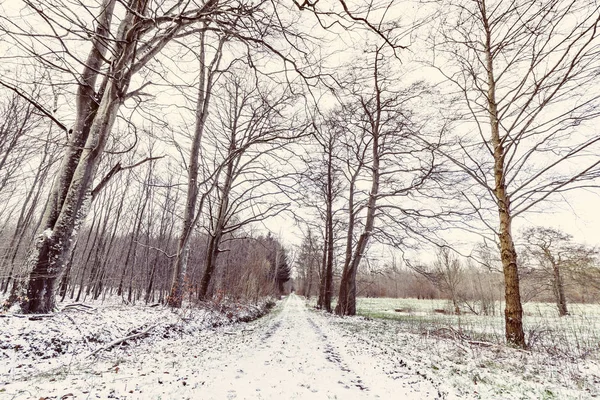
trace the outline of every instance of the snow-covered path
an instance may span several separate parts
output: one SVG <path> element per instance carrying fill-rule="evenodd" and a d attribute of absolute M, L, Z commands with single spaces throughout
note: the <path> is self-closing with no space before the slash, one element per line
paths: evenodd
<path fill-rule="evenodd" d="M 146 343 L 124 355 L 115 358 L 116 354 L 102 361 L 90 360 L 85 363 L 76 362 L 50 374 L 44 374 L 8 384 L 4 387 L 7 398 L 56 398 L 189 399 L 363 399 L 371 398 L 394 399 L 438 399 L 438 390 L 429 381 L 411 372 L 397 355 L 383 351 L 374 344 L 341 330 L 330 323 L 330 318 L 307 310 L 303 300 L 292 294 L 284 302 L 275 313 L 254 322 L 205 331 L 196 336 L 177 340 L 165 340 L 154 344 Z"/>
<path fill-rule="evenodd" d="M 353 349 L 358 343 L 351 343 L 329 326 L 326 318 L 307 312 L 304 302 L 293 294 L 286 299 L 282 312 L 266 326 L 257 329 L 252 340 L 237 348 L 231 358 L 226 358 L 224 363 L 216 362 L 206 369 L 206 389 L 215 398 L 250 398 L 279 399 L 285 398 L 310 399 L 384 398 L 417 399 L 435 398 L 437 391 L 429 383 L 406 374 L 403 379 L 389 375 L 379 365 L 382 360 L 375 359 L 369 354 Z"/>

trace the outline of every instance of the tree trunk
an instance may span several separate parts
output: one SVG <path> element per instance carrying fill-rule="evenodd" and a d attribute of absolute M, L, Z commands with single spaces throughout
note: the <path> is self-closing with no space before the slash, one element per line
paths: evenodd
<path fill-rule="evenodd" d="M 308 233 L 309 249 L 309 258 L 308 262 L 306 278 L 303 291 L 306 298 L 310 299 L 311 295 L 315 263 L 314 256 L 313 240 L 311 231 L 309 229 Z"/>
<path fill-rule="evenodd" d="M 553 288 L 557 305 L 560 317 L 568 315 L 567 303 L 564 292 L 564 285 L 560 271 L 559 263 L 554 262 L 552 263 L 553 271 Z"/>
<path fill-rule="evenodd" d="M 328 232 L 327 237 L 328 242 L 327 247 L 327 261 L 325 273 L 324 302 L 324 307 L 328 313 L 332 311 L 333 283 L 333 268 L 334 246 L 333 219 L 333 187 L 332 167 L 330 163 L 329 168 L 330 170 L 328 174 L 328 188 L 327 211 L 327 228 Z"/>
<path fill-rule="evenodd" d="M 219 252 L 219 248 L 224 231 L 229 204 L 229 198 L 231 189 L 233 182 L 233 169 L 237 159 L 234 157 L 229 160 L 227 165 L 226 178 L 222 189 L 221 200 L 219 207 L 217 218 L 215 222 L 214 231 L 211 235 L 206 257 L 204 273 L 201 282 L 198 296 L 200 300 L 205 300 L 207 295 L 212 276 L 216 268 L 216 264 Z M 231 156 L 235 151 L 235 136 L 230 145 L 228 155 Z"/>
<path fill-rule="evenodd" d="M 364 229 L 357 243 L 351 258 L 348 258 L 348 252 L 351 248 L 351 242 L 347 242 L 347 248 L 346 261 L 340 284 L 338 302 L 335 312 L 339 315 L 356 315 L 356 277 L 358 268 L 366 250 L 369 240 L 374 228 L 377 198 L 379 192 L 380 170 L 380 151 L 379 147 L 381 115 L 381 90 L 379 86 L 379 77 L 378 66 L 379 52 L 377 52 L 375 59 L 374 77 L 375 101 L 375 109 L 371 112 L 363 102 L 363 108 L 366 114 L 369 115 L 372 143 L 371 189 L 369 195 L 367 205 L 367 212 Z M 354 226 L 354 210 L 350 209 L 350 221 Z M 354 204 L 353 195 L 350 198 L 350 205 L 353 209 Z M 353 234 L 353 227 L 349 227 L 349 233 Z"/>
<path fill-rule="evenodd" d="M 10 271 L 2 289 L 3 293 L 7 293 L 15 268 L 15 264 L 17 256 L 22 245 L 28 228 L 31 222 L 34 211 L 37 205 L 42 190 L 43 184 L 48 174 L 53 157 L 49 153 L 49 147 L 52 130 L 50 128 L 47 138 L 48 140 L 45 146 L 43 155 L 36 172 L 32 185 L 25 198 L 18 218 L 15 231 L 12 237 L 4 258 L 0 266 L 0 270 L 3 270 L 6 264 L 10 265 Z"/>
<path fill-rule="evenodd" d="M 199 300 L 206 300 L 208 292 L 209 286 L 211 282 L 213 274 L 216 268 L 216 263 L 218 255 L 218 244 L 220 241 L 221 232 L 215 231 L 211 236 L 208 247 L 207 252 L 204 272 L 200 284 L 198 296 Z"/>
<path fill-rule="evenodd" d="M 186 204 L 184 211 L 184 219 L 181 233 L 179 238 L 176 256 L 174 263 L 171 290 L 168 299 L 169 306 L 178 308 L 182 306 L 183 294 L 183 289 L 189 254 L 189 245 L 197 215 L 202 211 L 195 208 L 198 198 L 198 174 L 200 151 L 205 124 L 208 116 L 213 80 L 214 68 L 218 67 L 222 45 L 222 40 L 211 65 L 206 65 L 205 40 L 205 31 L 202 31 L 200 38 L 200 52 L 199 56 L 200 72 L 200 78 L 198 96 L 196 107 L 196 113 L 195 130 L 190 151 Z"/>
<path fill-rule="evenodd" d="M 328 248 L 327 230 L 326 228 L 325 233 L 321 263 L 319 267 L 319 291 L 317 303 L 317 309 L 323 309 L 325 302 L 326 271 Z"/>
<path fill-rule="evenodd" d="M 68 287 L 71 282 L 71 271 L 76 248 L 78 247 L 76 242 L 71 253 L 71 256 L 63 274 L 60 284 L 59 293 L 60 299 L 61 303 L 65 299 L 68 291 Z"/>
<path fill-rule="evenodd" d="M 491 47 L 492 34 L 489 24 L 484 2 L 482 3 L 481 10 L 486 36 L 485 53 L 486 59 L 488 92 L 487 96 L 488 108 L 491 130 L 491 143 L 493 147 L 495 192 L 499 216 L 499 230 L 500 250 L 505 282 L 505 334 L 508 342 L 520 347 L 525 347 L 525 341 L 522 320 L 523 311 L 521 302 L 517 260 L 517 256 L 511 230 L 512 218 L 509 198 L 506 188 L 505 151 L 500 135 L 500 124 L 496 99 L 496 86 L 493 59 Z"/>
<path fill-rule="evenodd" d="M 341 279 L 338 300 L 335 311 L 339 315 L 355 315 L 356 312 L 355 307 L 356 287 L 355 282 L 356 270 L 353 266 L 353 253 L 352 249 L 353 245 L 356 214 L 354 197 L 355 193 L 355 183 L 359 173 L 358 169 L 353 175 L 350 183 L 348 204 L 349 214 L 348 227 L 346 243 L 346 252 L 344 266 Z"/>
<path fill-rule="evenodd" d="M 333 311 L 331 306 L 333 294 L 333 262 L 334 250 L 333 213 L 333 203 L 334 199 L 333 188 L 334 179 L 333 174 L 333 139 L 330 135 L 327 148 L 327 172 L 326 195 L 326 236 L 323 260 L 324 264 L 324 268 L 322 278 L 320 302 L 320 308 L 324 308 L 328 312 Z"/>
<path fill-rule="evenodd" d="M 140 31 L 134 28 L 146 11 L 146 2 L 133 2 L 119 25 L 111 54 L 109 70 L 105 73 L 100 73 L 102 64 L 106 62 L 107 47 L 104 38 L 109 37 L 112 16 L 115 4 L 115 0 L 106 0 L 101 9 L 98 19 L 97 36 L 92 39 L 92 49 L 89 54 L 81 77 L 77 98 L 77 112 L 74 129 L 61 167 L 44 214 L 41 232 L 31 250 L 27 265 L 30 275 L 25 297 L 21 303 L 22 311 L 28 313 L 48 313 L 55 308 L 55 286 L 72 251 L 72 240 L 79 226 L 86 216 L 91 200 L 91 187 L 101 156 L 134 72 L 131 68 L 132 61 L 135 57 Z M 97 77 L 104 77 L 99 92 L 95 92 Z"/>
<path fill-rule="evenodd" d="M 146 211 L 146 207 L 148 200 L 148 196 L 141 196 L 140 202 L 136 211 L 133 229 L 129 242 L 125 259 L 123 263 L 123 268 L 117 291 L 117 296 L 123 296 L 124 292 L 125 279 L 129 271 L 132 276 L 135 267 L 135 263 L 137 248 L 137 242 L 140 235 L 143 218 Z M 147 174 L 145 181 L 148 183 L 150 178 Z"/>
<path fill-rule="evenodd" d="M 20 304 L 24 313 L 49 313 L 55 308 L 55 286 L 72 251 L 72 241 L 77 229 L 87 214 L 90 199 L 92 181 L 94 176 L 109 133 L 114 123 L 120 102 L 115 85 L 111 86 L 105 94 L 99 107 L 97 116 L 90 130 L 90 134 L 83 150 L 67 192 L 64 202 L 55 224 L 50 228 L 46 223 L 46 229 L 39 235 L 28 261 L 31 270 L 26 297 Z"/>

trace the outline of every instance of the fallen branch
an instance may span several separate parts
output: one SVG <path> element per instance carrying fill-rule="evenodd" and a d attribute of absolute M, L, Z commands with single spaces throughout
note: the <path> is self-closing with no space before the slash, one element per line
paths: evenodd
<path fill-rule="evenodd" d="M 45 318 L 50 318 L 54 317 L 54 314 L 33 314 L 28 316 L 28 319 L 32 321 L 37 321 L 42 320 Z"/>
<path fill-rule="evenodd" d="M 498 347 L 499 345 L 494 343 L 481 341 L 472 340 L 468 340 L 467 343 L 469 343 L 471 345 L 483 347 Z"/>
<path fill-rule="evenodd" d="M 96 308 L 91 306 L 80 303 L 73 303 L 65 306 L 59 311 L 63 312 L 65 311 L 72 310 L 81 311 L 89 314 L 93 314 L 91 312 L 96 310 Z"/>
<path fill-rule="evenodd" d="M 54 314 L 0 314 L 0 317 L 6 318 L 9 317 L 24 318 L 28 318 L 29 320 L 36 321 L 41 320 L 44 318 L 49 318 L 54 317 Z"/>
<path fill-rule="evenodd" d="M 116 340 L 103 347 L 100 348 L 91 353 L 87 358 L 94 356 L 100 352 L 108 350 L 115 346 L 116 346 L 126 341 L 143 337 L 147 336 L 148 334 L 156 325 L 151 325 L 143 331 L 135 334 L 129 335 L 125 337 Z"/>
<path fill-rule="evenodd" d="M 80 307 L 90 309 L 95 309 L 94 307 L 83 303 L 70 303 L 72 304 L 68 304 L 63 307 L 63 310 L 67 308 L 75 308 Z"/>

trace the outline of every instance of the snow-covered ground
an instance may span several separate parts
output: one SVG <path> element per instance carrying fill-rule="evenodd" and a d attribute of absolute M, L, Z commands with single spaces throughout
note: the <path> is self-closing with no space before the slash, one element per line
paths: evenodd
<path fill-rule="evenodd" d="M 404 330 L 415 333 L 432 334 L 439 333 L 443 336 L 459 336 L 467 340 L 477 340 L 503 345 L 505 341 L 503 303 L 495 302 L 493 315 L 476 315 L 462 304 L 462 314 L 454 315 L 452 303 L 447 300 L 431 300 L 379 298 L 358 298 L 357 303 L 357 313 L 363 316 L 387 319 L 397 321 Z M 526 343 L 532 351 L 559 357 L 579 359 L 600 358 L 600 304 L 569 304 L 569 316 L 559 317 L 556 304 L 529 302 L 524 304 L 524 328 Z"/>
<path fill-rule="evenodd" d="M 247 324 L 223 325 L 213 329 L 205 329 L 173 339 L 154 336 L 133 346 L 100 353 L 95 357 L 73 357 L 58 364 L 50 359 L 51 367 L 44 367 L 45 360 L 38 360 L 36 365 L 21 365 L 14 359 L 10 359 L 8 371 L 5 367 L 0 368 L 4 394 L 7 398 L 107 398 L 148 399 L 152 398 L 175 399 L 193 398 L 212 399 L 274 399 L 385 398 L 434 399 L 439 397 L 437 389 L 432 383 L 401 365 L 395 356 L 382 358 L 375 355 L 372 347 L 356 348 L 361 343 L 332 326 L 327 316 L 308 311 L 303 300 L 292 294 L 283 301 L 271 315 Z"/>
<path fill-rule="evenodd" d="M 156 307 L 123 308 L 109 312 L 72 312 L 64 311 L 40 322 L 16 317 L 0 318 L 0 398 L 15 399 L 41 398 L 200 399 L 434 399 L 438 398 L 531 399 L 587 399 L 600 395 L 600 369 L 593 359 L 568 362 L 532 352 L 463 342 L 447 338 L 419 335 L 402 330 L 397 322 L 362 318 L 340 318 L 307 308 L 304 300 L 292 294 L 277 305 L 273 312 L 253 322 L 230 324 L 224 314 L 190 309 L 183 314 Z M 30 344 L 39 343 L 45 330 L 49 337 L 60 338 L 54 330 L 64 331 L 64 342 L 73 344 L 77 351 L 62 348 L 51 341 L 36 349 Z M 154 326 L 147 335 L 91 355 L 95 351 L 120 338 L 142 333 L 150 326 Z M 99 337 L 100 326 L 107 336 Z M 75 337 L 87 338 L 78 342 Z"/>

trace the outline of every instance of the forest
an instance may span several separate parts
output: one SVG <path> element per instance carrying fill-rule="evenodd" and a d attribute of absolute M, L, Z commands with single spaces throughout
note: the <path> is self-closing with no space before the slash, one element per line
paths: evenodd
<path fill-rule="evenodd" d="M 316 308 L 342 316 L 357 315 L 357 297 L 448 299 L 452 313 L 503 314 L 505 343 L 527 349 L 523 304 L 533 301 L 553 302 L 559 315 L 568 316 L 571 304 L 600 302 L 599 237 L 581 238 L 553 224 L 553 212 L 566 210 L 574 215 L 596 209 L 600 168 L 600 84 L 600 4 L 594 0 L 495 1 L 489 0 L 375 1 L 321 0 L 3 0 L 0 4 L 0 289 L 4 312 L 49 315 L 64 301 L 83 303 L 117 297 L 125 304 L 159 304 L 176 309 L 230 300 L 252 302 L 293 292 L 315 300 Z M 572 202 L 579 197 L 593 198 L 595 203 Z"/>

